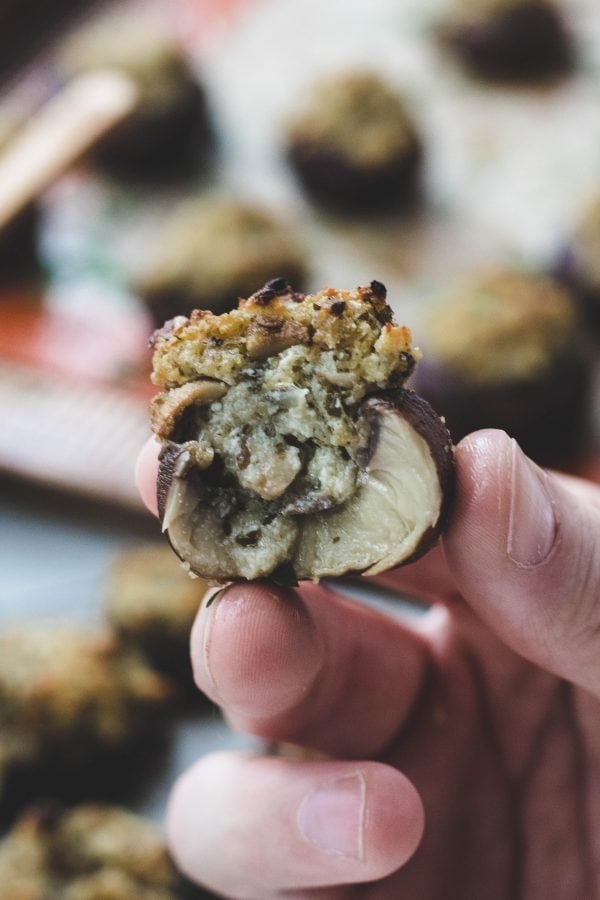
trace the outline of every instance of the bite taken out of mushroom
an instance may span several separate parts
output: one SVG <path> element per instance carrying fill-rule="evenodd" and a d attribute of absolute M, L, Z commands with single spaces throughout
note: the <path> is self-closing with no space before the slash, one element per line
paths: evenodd
<path fill-rule="evenodd" d="M 373 575 L 417 558 L 435 543 L 445 523 L 453 492 L 454 472 L 451 438 L 444 423 L 424 400 L 403 386 L 418 357 L 408 328 L 395 325 L 383 285 L 377 282 L 354 291 L 325 290 L 310 296 L 299 295 L 277 278 L 232 311 L 219 316 L 199 311 L 172 321 L 154 336 L 154 382 L 166 389 L 153 400 L 152 427 L 162 444 L 158 491 L 160 518 L 174 550 L 193 572 L 216 583 L 269 577 L 290 583 L 354 573 Z"/>

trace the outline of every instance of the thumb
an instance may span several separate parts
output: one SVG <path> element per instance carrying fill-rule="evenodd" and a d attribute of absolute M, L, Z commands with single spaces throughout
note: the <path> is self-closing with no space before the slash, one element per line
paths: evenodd
<path fill-rule="evenodd" d="M 553 473 L 547 473 L 531 462 L 504 432 L 488 430 L 471 434 L 458 445 L 456 455 L 459 487 L 455 512 L 445 539 L 447 561 L 457 585 L 468 604 L 516 652 L 552 672 L 600 694 L 600 489 L 593 485 Z"/>

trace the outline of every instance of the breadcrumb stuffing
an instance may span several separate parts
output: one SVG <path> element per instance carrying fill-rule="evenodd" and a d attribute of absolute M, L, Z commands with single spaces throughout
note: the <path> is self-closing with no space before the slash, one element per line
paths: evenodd
<path fill-rule="evenodd" d="M 252 377 L 253 360 L 268 359 L 267 368 L 279 367 L 279 361 L 272 359 L 290 347 L 301 348 L 302 365 L 285 373 L 286 357 L 278 375 L 296 384 L 303 382 L 302 371 L 309 369 L 335 375 L 345 373 L 353 378 L 353 393 L 358 400 L 372 387 L 384 387 L 395 374 L 403 381 L 412 369 L 416 355 L 413 349 L 411 331 L 406 327 L 393 324 L 391 309 L 373 286 L 349 291 L 328 289 L 306 296 L 295 293 L 286 286 L 278 291 L 268 286 L 242 302 L 236 310 L 218 316 L 206 311 L 195 311 L 190 318 L 177 317 L 154 335 L 153 381 L 157 386 L 173 388 L 201 378 L 215 379 L 229 385 L 236 383 L 240 377 Z"/>

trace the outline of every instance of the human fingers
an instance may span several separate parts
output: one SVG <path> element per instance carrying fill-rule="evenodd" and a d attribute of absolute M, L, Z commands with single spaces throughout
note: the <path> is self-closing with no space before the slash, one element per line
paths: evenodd
<path fill-rule="evenodd" d="M 186 875 L 224 896 L 241 900 L 264 900 L 304 889 L 355 884 L 382 878 L 401 867 L 416 850 L 423 832 L 424 811 L 416 790 L 399 771 L 377 762 L 300 762 L 235 753 L 216 753 L 203 758 L 178 781 L 169 806 L 168 827 L 171 849 L 179 866 Z M 342 892 L 325 896 L 346 896 Z"/>
<path fill-rule="evenodd" d="M 333 754 L 353 757 L 370 756 L 384 748 L 413 709 L 423 688 L 430 663 L 426 641 L 397 621 L 377 611 L 343 597 L 323 586 L 308 585 L 297 591 L 287 591 L 264 583 L 232 584 L 210 605 L 203 604 L 192 632 L 192 658 L 197 685 L 222 708 L 234 727 L 272 741 L 294 742 Z"/>
<path fill-rule="evenodd" d="M 503 433 L 489 430 L 469 435 L 456 449 L 458 488 L 455 512 L 444 540 L 448 566 L 466 600 L 485 622 L 514 650 L 550 671 L 600 693 L 600 488 L 545 472 L 526 458 L 517 445 Z"/>
<path fill-rule="evenodd" d="M 156 488 L 159 461 L 158 456 L 160 448 L 154 437 L 148 439 L 141 450 L 136 463 L 135 472 L 135 478 L 137 487 L 143 501 L 147 507 L 155 516 L 158 515 Z"/>

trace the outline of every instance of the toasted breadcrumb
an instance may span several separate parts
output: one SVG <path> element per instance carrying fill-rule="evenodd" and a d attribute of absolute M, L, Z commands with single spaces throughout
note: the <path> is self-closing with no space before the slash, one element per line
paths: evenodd
<path fill-rule="evenodd" d="M 293 292 L 286 284 L 275 288 L 271 284 L 240 303 L 237 309 L 219 316 L 205 311 L 195 311 L 190 318 L 177 317 L 155 334 L 152 381 L 157 385 L 171 389 L 201 378 L 213 379 L 233 385 L 246 369 L 251 369 L 253 360 L 273 358 L 273 366 L 280 366 L 280 354 L 287 348 L 300 347 L 304 368 L 321 369 L 333 377 L 345 374 L 354 380 L 353 393 L 358 400 L 370 386 L 384 387 L 395 374 L 403 381 L 410 372 L 418 353 L 412 346 L 411 331 L 406 327 L 392 324 L 392 313 L 376 282 L 369 287 L 348 291 L 329 289 L 307 296 Z M 301 371 L 285 376 L 281 370 L 284 380 L 302 381 Z"/>

